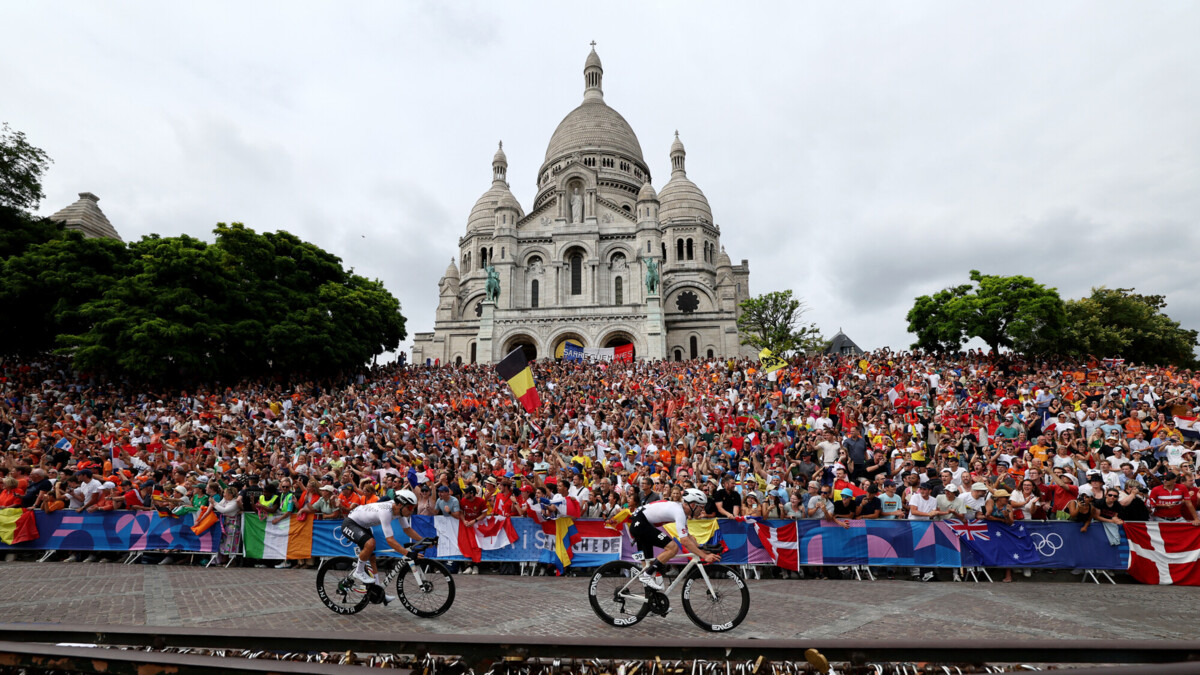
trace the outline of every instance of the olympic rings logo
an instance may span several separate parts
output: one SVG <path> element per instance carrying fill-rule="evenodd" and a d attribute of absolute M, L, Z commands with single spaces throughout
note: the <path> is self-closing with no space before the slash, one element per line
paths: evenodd
<path fill-rule="evenodd" d="M 1054 533 L 1047 535 L 1036 532 L 1032 534 L 1035 547 L 1040 555 L 1044 557 L 1052 557 L 1063 547 L 1064 542 L 1060 534 Z"/>

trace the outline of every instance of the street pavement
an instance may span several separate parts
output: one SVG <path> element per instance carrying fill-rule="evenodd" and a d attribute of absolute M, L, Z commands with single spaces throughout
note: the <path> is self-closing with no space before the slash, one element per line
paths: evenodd
<path fill-rule="evenodd" d="M 893 581 L 750 580 L 751 606 L 747 619 L 738 629 L 718 636 L 702 632 L 686 619 L 676 591 L 668 618 L 650 616 L 635 627 L 620 629 L 601 624 L 588 606 L 585 577 L 527 577 L 488 575 L 456 575 L 457 597 L 451 610 L 436 620 L 417 619 L 397 603 L 387 607 L 371 605 L 355 616 L 341 616 L 325 608 L 316 595 L 314 570 L 231 569 L 178 566 L 0 562 L 0 587 L 7 590 L 1 606 L 11 622 L 210 627 L 224 632 L 242 627 L 277 630 L 380 631 L 602 639 L 626 637 L 757 638 L 953 638 L 969 639 L 1028 638 L 1086 638 L 1195 639 L 1200 621 L 1200 597 L 1194 589 L 1167 586 L 1119 585 L 1064 582 L 1018 580 L 1011 584 Z"/>

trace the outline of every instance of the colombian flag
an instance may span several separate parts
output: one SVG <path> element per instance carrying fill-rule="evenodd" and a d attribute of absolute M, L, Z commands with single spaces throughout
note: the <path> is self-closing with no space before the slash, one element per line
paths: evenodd
<path fill-rule="evenodd" d="M 552 523 L 547 522 L 542 525 L 545 532 L 553 537 L 554 546 L 550 556 L 557 570 L 558 575 L 562 575 L 566 566 L 570 566 L 573 558 L 572 548 L 581 541 L 582 537 L 571 518 L 558 518 Z M 543 557 L 543 562 L 547 561 Z"/>
<path fill-rule="evenodd" d="M 533 413 L 540 405 L 540 398 L 535 388 L 534 380 L 522 347 L 517 347 L 500 361 L 495 368 L 497 372 L 509 385 L 515 397 L 520 401 L 526 412 Z"/>

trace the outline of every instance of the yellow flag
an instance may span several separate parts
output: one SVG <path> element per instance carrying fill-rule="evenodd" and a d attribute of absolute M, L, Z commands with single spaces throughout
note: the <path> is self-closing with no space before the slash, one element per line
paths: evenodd
<path fill-rule="evenodd" d="M 760 363 L 766 373 L 771 373 L 787 367 L 787 362 L 781 358 L 773 355 L 769 349 L 764 348 L 759 355 L 760 359 Z"/>
<path fill-rule="evenodd" d="M 688 519 L 687 526 L 689 532 L 697 541 L 701 545 L 708 543 L 719 530 L 719 522 L 715 519 Z M 668 522 L 663 525 L 664 529 L 674 538 L 678 538 L 678 532 L 673 522 Z"/>
<path fill-rule="evenodd" d="M 864 372 L 869 370 L 869 362 L 864 359 L 859 361 L 859 366 Z"/>

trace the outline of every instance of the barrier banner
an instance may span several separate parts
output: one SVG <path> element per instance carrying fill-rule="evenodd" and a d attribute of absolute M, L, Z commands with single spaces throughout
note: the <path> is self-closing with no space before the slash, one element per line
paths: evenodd
<path fill-rule="evenodd" d="M 1052 569 L 1089 569 L 1126 570 L 1129 565 L 1129 543 L 1123 528 L 1116 527 L 1110 528 L 1118 543 L 1113 545 L 1103 523 L 1093 522 L 1086 533 L 1080 532 L 1081 524 L 1062 521 L 1021 521 L 1037 555 L 1035 560 L 1004 565 L 1008 567 L 1022 567 Z M 978 566 L 983 564 L 975 553 L 969 547 L 963 546 L 963 566 Z"/>
<path fill-rule="evenodd" d="M 555 560 L 555 534 L 531 518 L 511 518 L 517 537 L 516 544 L 494 549 L 481 550 L 481 562 L 543 562 L 553 564 Z M 573 565 L 592 567 L 620 558 L 622 550 L 620 532 L 603 527 L 603 520 L 575 520 L 581 538 L 572 548 Z M 312 556 L 352 556 L 355 546 L 341 535 L 341 520 L 320 520 L 313 523 Z M 423 537 L 439 536 L 434 516 L 414 516 L 411 520 L 413 528 Z M 373 533 L 376 539 L 376 555 L 399 556 L 385 543 L 381 528 L 375 526 Z M 460 555 L 440 555 L 431 550 L 425 553 L 434 559 L 468 561 L 467 557 Z M 395 527 L 392 528 L 397 540 L 403 545 L 410 543 L 410 539 Z"/>
<path fill-rule="evenodd" d="M 788 552 L 788 560 L 792 558 L 790 551 L 796 551 L 797 566 L 856 565 L 911 567 L 959 567 L 961 562 L 960 546 L 956 535 L 945 523 L 925 521 L 885 521 L 869 520 L 849 521 L 849 527 L 823 520 L 767 520 L 749 537 L 751 553 L 746 562 L 750 564 L 773 564 L 772 556 L 764 549 L 773 548 Z M 782 547 L 763 544 L 763 529 L 774 542 L 785 542 Z M 783 530 L 772 534 L 771 529 Z"/>
<path fill-rule="evenodd" d="M 775 563 L 763 543 L 762 524 L 768 540 L 786 542 L 785 550 L 795 550 L 796 565 L 861 565 L 907 567 L 958 567 L 984 564 L 962 540 L 967 536 L 991 536 L 989 528 L 971 530 L 951 521 L 850 521 L 850 527 L 818 520 L 723 520 L 698 522 L 692 529 L 706 542 L 721 541 L 724 545 L 723 562 L 733 565 L 769 565 Z M 191 530 L 194 516 L 164 517 L 155 512 L 122 511 L 91 513 L 35 511 L 36 539 L 15 545 L 0 544 L 0 550 L 130 551 L 159 550 L 205 553 L 217 552 L 221 536 L 219 524 L 198 535 Z M 1077 523 L 1063 522 L 1023 521 L 1022 526 L 1038 557 L 1002 567 L 1126 570 L 1130 567 L 1130 546 L 1125 529 L 1094 522 L 1084 534 Z M 594 567 L 615 559 L 631 560 L 636 549 L 625 530 L 617 531 L 604 527 L 602 521 L 577 519 L 572 523 L 579 537 L 571 549 L 571 564 L 576 567 Z M 542 524 L 528 518 L 511 518 L 517 542 L 481 552 L 482 562 L 556 562 L 554 522 Z M 311 557 L 352 556 L 354 547 L 340 535 L 341 520 L 312 520 Z M 1200 553 L 1175 554 L 1169 545 L 1158 546 L 1140 543 L 1139 553 L 1155 565 L 1167 559 L 1171 576 L 1185 575 L 1198 568 Z M 435 517 L 417 516 L 412 519 L 413 528 L 423 536 L 438 536 Z M 397 555 L 383 541 L 380 529 L 375 529 L 378 555 Z M 445 560 L 467 560 L 462 556 L 440 556 L 429 550 L 428 555 Z M 397 541 L 408 544 L 408 538 L 397 530 Z M 975 548 L 987 543 L 975 541 Z"/>
<path fill-rule="evenodd" d="M 122 552 L 164 550 L 203 553 L 216 553 L 221 537 L 221 528 L 218 524 L 197 536 L 191 529 L 194 523 L 192 513 L 181 517 L 164 517 L 153 511 L 118 511 L 81 513 L 70 510 L 62 510 L 51 513 L 35 512 L 35 523 L 39 534 L 36 539 L 11 546 L 0 543 L 0 550 L 118 551 Z"/>

